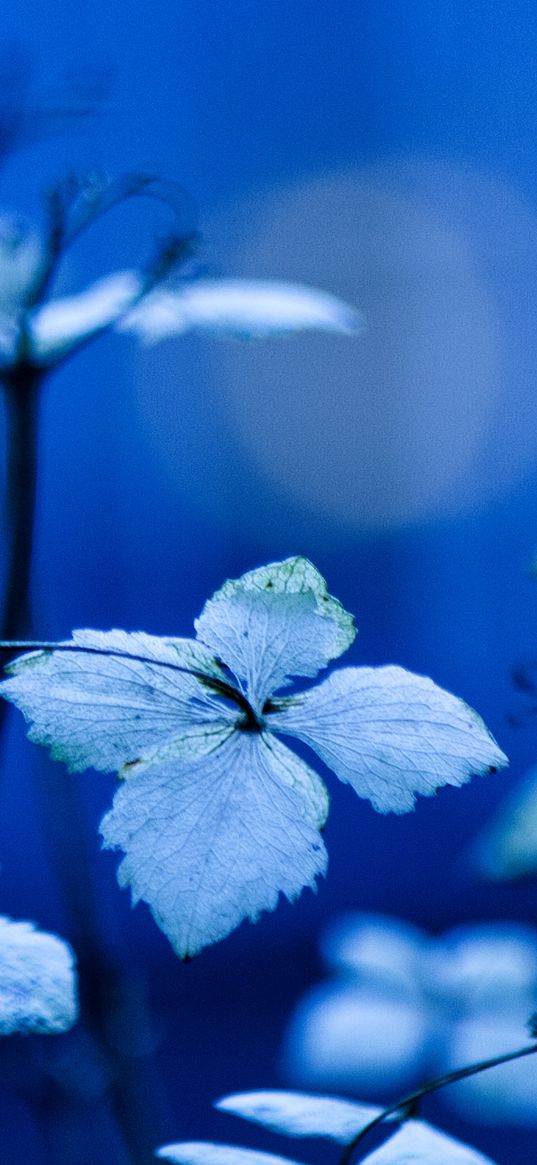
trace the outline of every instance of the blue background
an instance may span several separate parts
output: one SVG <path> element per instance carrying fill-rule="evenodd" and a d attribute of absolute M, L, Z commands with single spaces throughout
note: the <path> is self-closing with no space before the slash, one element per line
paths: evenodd
<path fill-rule="evenodd" d="M 330 777 L 329 875 L 318 891 L 240 931 L 187 966 L 179 964 L 143 905 L 131 913 L 127 894 L 116 889 L 114 855 L 100 853 L 96 827 L 111 798 L 113 780 L 92 773 L 75 779 L 84 809 L 86 858 L 102 933 L 131 983 L 134 1021 L 149 1009 L 154 1019 L 136 1060 L 147 1074 L 146 1103 L 154 1108 L 155 1143 L 209 1137 L 256 1143 L 278 1152 L 279 1143 L 210 1110 L 212 1099 L 231 1090 L 282 1085 L 277 1053 L 289 1008 L 319 973 L 316 939 L 323 922 L 344 908 L 388 911 L 438 932 L 462 919 L 535 918 L 535 887 L 489 888 L 474 879 L 462 858 L 465 848 L 535 756 L 535 723 L 513 728 L 508 714 L 523 715 L 530 701 L 514 692 L 511 670 L 534 659 L 537 591 L 529 572 L 536 542 L 537 428 L 535 310 L 537 284 L 536 13 L 530 4 L 394 3 L 214 3 L 86 5 L 21 3 L 0 16 L 0 39 L 25 86 L 5 85 L 4 105 L 51 105 L 94 77 L 106 90 L 93 115 L 68 131 L 26 146 L 3 165 L 1 201 L 7 210 L 39 218 L 43 190 L 70 169 L 102 168 L 113 173 L 147 167 L 181 184 L 198 208 L 206 269 L 215 274 L 295 278 L 340 294 L 364 310 L 369 326 L 363 338 L 305 336 L 249 344 L 185 337 L 142 351 L 131 338 L 109 335 L 82 352 L 50 379 L 43 402 L 38 527 L 33 589 L 36 628 L 42 638 L 63 637 L 76 626 L 121 627 L 187 636 L 205 600 L 223 580 L 256 565 L 297 553 L 309 555 L 361 627 L 349 663 L 397 663 L 432 677 L 479 709 L 512 761 L 510 774 L 444 792 L 404 818 L 381 818 Z M 76 939 L 56 866 L 46 783 L 70 781 L 26 744 L 21 719 L 13 717 L 3 759 L 0 824 L 2 910 Z M 55 290 L 67 293 L 108 271 L 139 262 L 168 223 L 165 210 L 143 201 L 113 213 L 68 255 Z M 29 1039 L 3 1055 L 1 1109 L 6 1161 L 47 1161 L 47 1139 L 24 1095 Z M 127 1163 L 106 1099 L 88 1079 L 78 1082 L 78 1122 L 63 1133 L 61 1161 Z M 442 1122 L 505 1165 L 530 1161 L 535 1135 L 467 1128 Z M 306 1159 L 324 1161 L 327 1150 L 311 1145 Z"/>

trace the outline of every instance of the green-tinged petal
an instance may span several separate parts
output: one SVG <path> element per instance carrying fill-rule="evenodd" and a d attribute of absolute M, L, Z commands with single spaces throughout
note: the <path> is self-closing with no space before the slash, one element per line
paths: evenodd
<path fill-rule="evenodd" d="M 327 795 L 321 780 L 277 740 L 256 733 L 236 730 L 213 751 L 189 764 L 180 758 L 136 767 L 117 793 L 112 808 L 100 825 L 106 848 L 120 848 L 126 853 L 117 873 L 121 886 L 131 885 L 134 903 L 143 898 L 180 957 L 194 954 L 207 945 L 223 938 L 245 918 L 255 921 L 263 910 L 274 910 L 281 892 L 291 901 L 326 868 L 326 852 L 318 831 L 327 816 Z"/>
<path fill-rule="evenodd" d="M 69 945 L 56 936 L 36 929 L 32 923 L 15 921 L 0 916 L 0 1036 L 16 1033 L 50 1033 L 67 1031 L 76 1021 L 78 1016 L 77 986 L 74 955 Z"/>
<path fill-rule="evenodd" d="M 179 1142 L 161 1147 L 156 1151 L 156 1156 L 171 1162 L 175 1165 L 300 1165 L 295 1160 L 278 1155 L 231 1145 L 206 1142 Z"/>
<path fill-rule="evenodd" d="M 347 649 L 356 635 L 352 617 L 327 591 L 324 579 L 306 558 L 295 557 L 259 568 L 225 584 L 207 603 L 195 624 L 198 638 L 212 650 L 233 672 L 254 709 L 260 713 L 267 697 L 288 682 L 290 676 L 312 676 Z"/>
<path fill-rule="evenodd" d="M 216 1102 L 215 1108 L 236 1115 L 288 1136 L 305 1137 L 321 1137 L 347 1144 L 381 1114 L 382 1109 L 371 1105 L 318 1094 L 279 1090 L 236 1093 Z"/>
<path fill-rule="evenodd" d="M 439 687 L 427 678 L 415 675 L 399 667 L 389 666 L 380 668 L 343 668 L 306 693 L 290 698 L 279 712 L 266 716 L 271 728 L 294 735 L 313 748 L 340 779 L 350 783 L 359 795 L 369 799 L 379 812 L 404 812 L 413 809 L 416 794 L 430 795 L 443 785 L 462 785 L 473 774 L 491 773 L 509 763 L 478 715 L 462 701 Z"/>
<path fill-rule="evenodd" d="M 106 771 L 115 771 L 172 740 L 182 741 L 190 737 L 193 750 L 213 746 L 214 737 L 237 716 L 213 695 L 191 671 L 217 679 L 223 675 L 208 650 L 194 640 L 166 639 L 139 633 L 117 631 L 101 632 L 84 630 L 74 632 L 70 643 L 85 651 L 65 650 L 33 652 L 14 661 L 8 668 L 11 677 L 0 686 L 0 694 L 18 706 L 30 723 L 29 739 L 49 748 L 53 758 L 64 761 L 71 770 L 80 771 L 90 767 Z"/>
<path fill-rule="evenodd" d="M 496 1165 L 492 1159 L 482 1154 L 470 1146 L 443 1133 L 426 1122 L 415 1120 L 411 1120 L 406 1123 L 385 1143 L 362 1159 L 362 1165 Z"/>

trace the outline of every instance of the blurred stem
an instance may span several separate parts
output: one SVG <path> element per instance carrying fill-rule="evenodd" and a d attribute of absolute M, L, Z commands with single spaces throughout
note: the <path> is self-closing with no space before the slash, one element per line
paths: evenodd
<path fill-rule="evenodd" d="M 3 638 L 9 639 L 27 633 L 31 625 L 30 594 L 31 569 L 34 539 L 37 474 L 39 405 L 40 389 L 44 374 L 43 370 L 21 363 L 4 376 L 1 383 L 5 404 L 7 435 L 6 526 L 5 549 L 7 559 L 3 607 L 0 622 Z"/>
<path fill-rule="evenodd" d="M 350 1165 L 356 1149 L 364 1138 L 374 1129 L 391 1116 L 400 1115 L 400 1120 L 406 1120 L 414 1115 L 422 1098 L 450 1084 L 467 1078 L 489 1069 L 514 1060 L 519 1059 L 537 1052 L 537 1043 L 525 1046 L 515 1051 L 474 1063 L 435 1078 L 386 1108 L 360 1131 L 346 1147 L 340 1158 L 340 1165 Z"/>
<path fill-rule="evenodd" d="M 124 1053 L 120 1045 L 110 1042 L 110 1034 L 121 1022 L 126 1003 L 132 993 L 124 970 L 112 965 L 101 935 L 90 868 L 85 822 L 75 784 L 70 774 L 65 781 L 47 773 L 47 783 L 39 782 L 38 793 L 49 850 L 65 905 L 71 917 L 71 928 L 80 958 L 79 972 L 83 1023 L 111 1067 L 110 1104 L 132 1165 L 150 1165 L 158 1134 L 149 1111 L 155 1092 L 148 1063 Z M 40 390 L 47 371 L 21 358 L 0 380 L 5 403 L 7 455 L 6 462 L 5 541 L 6 564 L 3 607 L 0 618 L 1 638 L 11 640 L 29 634 L 32 622 L 30 596 L 37 493 Z M 70 1105 L 69 1092 L 51 1079 L 47 1084 L 47 1118 L 43 1117 L 43 1133 L 50 1146 L 50 1112 L 66 1113 Z M 8 704 L 0 701 L 0 735 L 3 728 Z"/>

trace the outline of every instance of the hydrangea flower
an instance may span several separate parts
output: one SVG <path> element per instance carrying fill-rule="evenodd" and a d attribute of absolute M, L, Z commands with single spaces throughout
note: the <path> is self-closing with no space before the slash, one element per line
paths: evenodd
<path fill-rule="evenodd" d="M 320 831 L 328 813 L 328 796 L 322 779 L 279 738 L 297 738 L 380 812 L 412 810 L 416 794 L 430 795 L 443 784 L 460 785 L 474 773 L 485 773 L 505 765 L 505 757 L 477 715 L 460 700 L 426 679 L 394 666 L 345 668 L 305 691 L 281 695 L 293 676 L 313 677 L 348 648 L 356 635 L 352 617 L 327 591 L 325 581 L 309 561 L 299 557 L 262 567 L 224 585 L 204 608 L 196 624 L 196 640 L 159 638 L 141 633 L 76 631 L 71 641 L 21 658 L 9 666 L 10 676 L 0 692 L 20 707 L 31 724 L 30 737 L 73 768 L 118 771 L 123 779 L 112 808 L 100 824 L 105 846 L 124 850 L 118 881 L 131 887 L 134 902 L 143 898 L 180 956 L 190 955 L 230 933 L 244 917 L 255 921 L 262 910 L 274 910 L 280 892 L 292 900 L 326 870 L 327 857 Z"/>
<path fill-rule="evenodd" d="M 344 1089 L 360 1095 L 400 1095 L 422 1081 L 468 1064 L 508 1053 L 527 1040 L 527 1021 L 537 1006 L 537 931 L 521 923 L 501 922 L 459 926 L 436 940 L 412 925 L 381 915 L 355 914 L 336 919 L 323 938 L 322 952 L 335 977 L 312 989 L 297 1006 L 287 1030 L 283 1054 L 286 1071 L 294 1084 L 324 1088 Z M 438 1093 L 442 1100 L 472 1118 L 488 1123 L 537 1124 L 537 1058 L 532 1056 L 472 1076 Z"/>

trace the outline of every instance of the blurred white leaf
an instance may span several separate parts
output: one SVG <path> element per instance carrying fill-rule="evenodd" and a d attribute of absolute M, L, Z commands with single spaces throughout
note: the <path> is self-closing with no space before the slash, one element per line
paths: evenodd
<path fill-rule="evenodd" d="M 192 330 L 248 338 L 263 337 L 296 331 L 313 330 L 355 335 L 364 329 L 363 318 L 357 310 L 333 295 L 301 284 L 273 281 L 234 279 L 204 279 L 185 284 L 173 290 L 156 289 L 117 324 L 119 331 L 133 331 L 149 344 Z"/>
<path fill-rule="evenodd" d="M 407 1122 L 384 1144 L 362 1159 L 362 1165 L 496 1165 L 491 1159 L 469 1146 L 441 1132 L 426 1122 L 412 1120 Z"/>
<path fill-rule="evenodd" d="M 236 1146 L 206 1142 L 180 1142 L 160 1147 L 156 1153 L 157 1157 L 165 1159 L 177 1165 L 299 1165 L 295 1161 L 282 1156 Z"/>
<path fill-rule="evenodd" d="M 325 1137 L 346 1145 L 382 1112 L 382 1108 L 335 1097 L 280 1090 L 239 1093 L 227 1096 L 216 1102 L 216 1108 L 254 1122 L 282 1134 L 299 1137 Z"/>
<path fill-rule="evenodd" d="M 18 1033 L 50 1033 L 67 1031 L 76 1021 L 78 1014 L 77 988 L 74 955 L 69 945 L 56 936 L 36 929 L 32 923 L 16 922 L 2 915 L 0 919 L 0 1035 Z"/>

